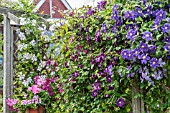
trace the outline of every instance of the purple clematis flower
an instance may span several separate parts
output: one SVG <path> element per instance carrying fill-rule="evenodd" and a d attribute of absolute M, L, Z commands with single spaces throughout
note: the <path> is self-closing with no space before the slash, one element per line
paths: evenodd
<path fill-rule="evenodd" d="M 102 24 L 102 32 L 105 33 L 106 33 L 108 29 L 106 25 L 107 24 Z"/>
<path fill-rule="evenodd" d="M 142 18 L 143 15 L 142 8 L 137 6 L 136 9 L 136 14 L 137 16 L 141 16 Z"/>
<path fill-rule="evenodd" d="M 133 29 L 133 24 L 127 24 L 125 27 L 126 30 Z"/>
<path fill-rule="evenodd" d="M 156 19 L 161 20 L 166 18 L 166 12 L 161 9 L 162 10 L 159 10 L 156 14 Z"/>
<path fill-rule="evenodd" d="M 115 9 L 112 13 L 112 14 L 111 18 L 115 20 L 118 20 L 119 18 L 118 11 L 116 10 Z"/>
<path fill-rule="evenodd" d="M 95 82 L 97 83 L 92 84 L 93 89 L 96 91 L 100 91 L 101 89 L 101 83 L 99 82 Z"/>
<path fill-rule="evenodd" d="M 91 16 L 92 15 L 96 12 L 90 7 L 89 6 L 88 12 L 86 14 Z"/>
<path fill-rule="evenodd" d="M 118 19 L 118 20 L 115 21 L 114 26 L 121 26 L 123 24 L 123 20 L 120 16 Z"/>
<path fill-rule="evenodd" d="M 97 6 L 99 10 L 102 10 L 105 6 L 107 2 L 108 1 L 103 1 L 105 0 L 102 1 L 97 3 Z"/>
<path fill-rule="evenodd" d="M 127 74 L 126 78 L 127 76 L 127 78 L 134 77 L 135 73 L 128 73 L 130 74 Z"/>
<path fill-rule="evenodd" d="M 125 49 L 124 48 L 121 52 L 121 55 L 123 59 L 127 59 L 128 57 L 129 51 Z"/>
<path fill-rule="evenodd" d="M 145 52 L 148 51 L 148 45 L 146 43 L 140 42 L 140 47 L 141 51 Z"/>
<path fill-rule="evenodd" d="M 157 19 L 152 26 L 152 30 L 155 31 L 160 29 L 160 24 L 161 23 L 157 22 Z"/>
<path fill-rule="evenodd" d="M 108 68 L 108 73 L 111 77 L 112 75 L 112 69 L 113 69 L 112 65 L 109 65 Z"/>
<path fill-rule="evenodd" d="M 142 0 L 143 4 L 146 5 L 147 1 L 148 0 Z"/>
<path fill-rule="evenodd" d="M 168 51 L 170 54 L 170 43 L 167 43 L 164 47 L 164 49 Z"/>
<path fill-rule="evenodd" d="M 147 41 L 147 42 L 153 39 L 152 37 L 152 33 L 147 31 L 145 31 L 144 33 L 143 31 L 143 36 L 141 37 Z"/>
<path fill-rule="evenodd" d="M 124 107 L 125 103 L 125 100 L 123 98 L 119 98 L 116 102 L 116 105 L 119 107 Z"/>
<path fill-rule="evenodd" d="M 97 56 L 96 58 L 96 62 L 101 62 L 101 60 L 100 56 Z"/>
<path fill-rule="evenodd" d="M 132 40 L 130 41 L 134 41 L 135 36 L 136 34 L 136 30 L 130 29 L 127 34 L 126 37 L 126 38 Z"/>
<path fill-rule="evenodd" d="M 133 25 L 133 29 L 137 32 L 139 28 L 136 24 L 135 22 Z"/>
<path fill-rule="evenodd" d="M 112 9 L 112 11 L 113 11 L 117 10 L 118 6 L 118 4 L 115 4 Z"/>
<path fill-rule="evenodd" d="M 133 10 L 130 12 L 131 18 L 133 21 L 137 16 L 134 10 Z"/>
<path fill-rule="evenodd" d="M 148 15 L 152 14 L 153 10 L 152 12 L 152 6 L 148 6 L 144 11 L 145 16 L 146 15 Z"/>
<path fill-rule="evenodd" d="M 99 78 L 96 76 L 98 75 L 93 74 L 92 73 L 92 77 L 95 79 Z"/>
<path fill-rule="evenodd" d="M 157 47 L 154 45 L 152 46 L 150 46 L 148 52 L 152 53 L 153 54 L 157 53 L 156 52 Z"/>
<path fill-rule="evenodd" d="M 166 42 L 170 43 L 170 36 L 168 36 L 164 38 L 163 41 Z"/>
<path fill-rule="evenodd" d="M 157 80 L 159 80 L 163 78 L 163 74 L 162 71 L 158 70 L 159 71 L 154 71 L 154 73 L 152 75 L 153 78 Z"/>
<path fill-rule="evenodd" d="M 150 66 L 153 68 L 157 68 L 159 65 L 158 61 L 159 63 L 158 59 L 154 58 L 153 57 L 150 61 Z"/>
<path fill-rule="evenodd" d="M 78 77 L 78 73 L 79 75 L 78 71 L 75 71 L 74 76 L 77 77 Z"/>
<path fill-rule="evenodd" d="M 142 55 L 138 56 L 138 59 L 140 59 L 142 64 L 146 64 L 149 59 L 150 61 L 150 57 L 146 54 L 143 53 Z"/>
<path fill-rule="evenodd" d="M 126 11 L 124 14 L 124 17 L 127 19 L 131 19 L 131 15 L 130 11 Z"/>
<path fill-rule="evenodd" d="M 138 57 L 141 52 L 141 51 L 139 47 L 135 48 L 133 51 L 133 55 L 134 57 Z"/>
<path fill-rule="evenodd" d="M 133 51 L 129 51 L 127 57 L 128 60 L 132 60 L 133 58 Z"/>
<path fill-rule="evenodd" d="M 105 94 L 104 96 L 105 98 L 109 98 L 111 96 L 109 94 Z"/>
<path fill-rule="evenodd" d="M 162 61 L 162 58 L 159 58 L 158 62 L 159 60 L 159 66 L 162 67 L 163 67 L 164 64 L 165 66 L 165 62 Z"/>
<path fill-rule="evenodd" d="M 106 76 L 106 80 L 109 84 L 112 80 L 112 77 L 110 76 Z"/>
<path fill-rule="evenodd" d="M 142 73 L 141 80 L 142 78 L 149 82 L 151 82 L 152 81 L 150 77 L 151 76 L 147 76 L 149 75 L 145 72 L 146 73 Z"/>
<path fill-rule="evenodd" d="M 169 23 L 165 23 L 164 26 L 161 27 L 163 33 L 168 33 L 170 29 L 170 24 Z"/>
<path fill-rule="evenodd" d="M 100 31 L 99 29 L 95 34 L 95 42 L 101 41 L 100 40 L 100 34 L 101 36 Z"/>
<path fill-rule="evenodd" d="M 116 33 L 117 29 L 116 30 L 116 26 L 112 26 L 111 31 L 113 32 L 111 33 Z"/>
<path fill-rule="evenodd" d="M 86 37 L 87 42 L 88 44 L 91 40 L 91 37 L 89 35 Z"/>
<path fill-rule="evenodd" d="M 94 58 L 92 56 L 90 63 L 90 64 L 94 64 L 95 62 Z"/>
<path fill-rule="evenodd" d="M 93 91 L 92 94 L 93 97 L 96 97 L 98 95 L 98 91 Z"/>
<path fill-rule="evenodd" d="M 109 90 L 113 90 L 114 88 L 114 86 L 110 86 L 109 84 L 108 89 Z"/>

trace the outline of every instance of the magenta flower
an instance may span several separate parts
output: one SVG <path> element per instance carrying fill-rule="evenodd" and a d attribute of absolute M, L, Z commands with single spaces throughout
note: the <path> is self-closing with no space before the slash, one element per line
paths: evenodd
<path fill-rule="evenodd" d="M 109 84 L 112 80 L 112 77 L 109 75 L 107 77 L 106 75 L 106 80 Z"/>
<path fill-rule="evenodd" d="M 98 95 L 98 90 L 97 92 L 96 90 L 92 92 L 92 96 L 95 97 Z"/>
<path fill-rule="evenodd" d="M 21 103 L 22 105 L 26 105 L 27 104 L 27 100 L 22 100 Z"/>
<path fill-rule="evenodd" d="M 101 36 L 100 31 L 99 29 L 95 34 L 95 42 L 101 41 L 100 40 L 100 34 Z"/>
<path fill-rule="evenodd" d="M 125 100 L 123 98 L 119 98 L 116 102 L 116 105 L 119 107 L 124 107 L 125 103 Z"/>
<path fill-rule="evenodd" d="M 6 100 L 7 105 L 13 107 L 13 105 L 17 104 L 18 102 L 18 100 L 9 98 Z"/>
<path fill-rule="evenodd" d="M 108 90 L 114 90 L 114 86 L 109 85 L 108 88 Z"/>
<path fill-rule="evenodd" d="M 39 93 L 41 90 L 38 86 L 39 85 L 34 85 L 30 87 L 29 86 L 28 90 L 33 92 L 35 94 Z"/>

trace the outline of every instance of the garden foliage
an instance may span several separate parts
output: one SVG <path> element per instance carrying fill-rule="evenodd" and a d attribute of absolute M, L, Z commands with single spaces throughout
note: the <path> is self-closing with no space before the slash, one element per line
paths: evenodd
<path fill-rule="evenodd" d="M 113 113 L 117 112 L 124 113 L 132 112 L 132 86 L 136 87 L 137 92 L 135 92 L 134 98 L 142 97 L 145 105 L 145 111 L 149 111 L 155 113 L 161 113 L 167 110 L 170 104 L 170 95 L 169 82 L 170 67 L 168 66 L 170 57 L 170 5 L 166 2 L 146 2 L 146 0 L 141 0 L 137 1 L 132 1 L 125 4 L 118 3 L 116 4 L 110 4 L 105 1 L 101 1 L 95 8 L 85 6 L 77 10 L 73 10 L 70 14 L 65 15 L 66 23 L 54 24 L 47 26 L 40 21 L 36 21 L 40 18 L 34 15 L 29 15 L 24 26 L 21 27 L 17 32 L 20 39 L 18 42 L 18 60 L 16 64 L 15 89 L 14 99 L 9 98 L 8 103 L 13 110 L 23 110 L 30 107 L 36 107 L 36 104 L 45 105 L 49 113 L 62 112 L 77 113 L 81 112 L 86 113 Z"/>

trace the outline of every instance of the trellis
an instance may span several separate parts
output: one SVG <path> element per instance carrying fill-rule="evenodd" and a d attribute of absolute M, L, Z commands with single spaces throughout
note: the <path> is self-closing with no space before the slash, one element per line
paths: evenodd
<path fill-rule="evenodd" d="M 10 23 L 12 21 L 16 23 L 18 25 L 20 25 L 20 19 L 16 16 L 15 16 L 16 14 L 20 15 L 24 13 L 25 12 L 20 11 L 12 10 L 6 7 L 0 7 L 0 14 L 3 14 L 4 19 L 3 32 L 3 113 L 10 113 L 10 111 L 6 103 L 7 98 L 12 95 L 13 95 L 13 75 L 14 75 L 13 71 L 13 67 L 14 45 L 14 39 L 13 35 L 14 27 L 11 26 Z M 37 14 L 43 17 L 47 18 L 50 16 L 45 15 Z M 44 21 L 44 18 L 41 19 Z"/>
<path fill-rule="evenodd" d="M 20 15 L 24 13 L 24 12 L 12 10 L 8 8 L 4 7 L 0 7 L 0 14 L 3 14 L 4 18 L 3 35 L 3 42 L 4 40 L 3 49 L 3 113 L 10 113 L 10 111 L 6 103 L 6 99 L 13 94 L 13 74 L 14 76 L 13 69 L 13 58 L 14 52 L 13 54 L 14 48 L 14 39 L 13 35 L 14 27 L 11 27 L 10 22 L 11 21 L 15 22 L 16 24 L 20 25 L 20 19 L 16 16 L 14 15 L 18 14 Z M 140 90 L 135 83 L 134 86 L 132 88 L 132 105 L 133 113 L 143 113 L 144 111 L 144 103 L 142 99 L 143 98 L 134 98 L 134 94 Z"/>

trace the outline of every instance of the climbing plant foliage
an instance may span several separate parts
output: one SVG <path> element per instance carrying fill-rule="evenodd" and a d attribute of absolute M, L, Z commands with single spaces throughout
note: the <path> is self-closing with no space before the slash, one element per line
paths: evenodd
<path fill-rule="evenodd" d="M 24 110 L 31 107 L 36 107 L 36 105 L 45 105 L 49 113 L 60 112 L 66 112 L 70 113 L 74 112 L 101 113 L 116 113 L 114 112 L 127 113 L 132 112 L 132 87 L 136 88 L 137 92 L 134 92 L 133 98 L 142 98 L 144 102 L 146 112 L 149 111 L 152 113 L 161 113 L 167 111 L 170 103 L 169 75 L 170 69 L 169 65 L 170 53 L 170 6 L 167 1 L 159 2 L 141 0 L 137 1 L 132 1 L 125 4 L 119 3 L 110 4 L 105 1 L 100 1 L 96 7 L 85 6 L 77 10 L 74 10 L 68 14 L 64 15 L 67 21 L 57 24 L 54 23 L 49 26 L 44 25 L 42 22 L 38 21 L 39 17 L 28 13 L 25 25 L 20 28 L 17 32 L 20 39 L 18 42 L 18 60 L 16 64 L 15 89 L 15 94 L 13 98 L 9 98 L 7 102 L 12 110 Z"/>

